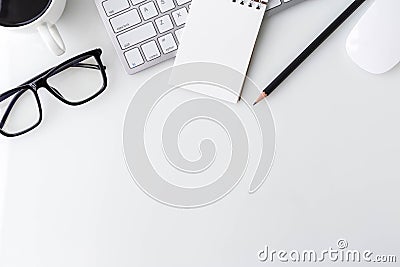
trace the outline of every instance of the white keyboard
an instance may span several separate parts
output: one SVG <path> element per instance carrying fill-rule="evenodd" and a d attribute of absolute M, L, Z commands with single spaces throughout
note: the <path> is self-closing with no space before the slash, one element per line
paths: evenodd
<path fill-rule="evenodd" d="M 133 74 L 171 58 L 175 57 L 181 38 L 181 36 L 190 7 L 191 0 L 95 0 L 98 10 L 120 59 L 125 69 L 128 74 Z M 305 0 L 268 0 L 267 15 L 272 15 Z"/>

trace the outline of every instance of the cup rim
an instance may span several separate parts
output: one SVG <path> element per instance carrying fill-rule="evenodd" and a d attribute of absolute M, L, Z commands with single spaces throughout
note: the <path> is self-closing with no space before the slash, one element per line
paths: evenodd
<path fill-rule="evenodd" d="M 11 25 L 3 24 L 0 19 L 0 27 L 12 28 L 16 28 L 25 26 L 30 24 L 34 22 L 40 18 L 47 12 L 53 1 L 54 0 L 49 0 L 45 8 L 37 15 L 33 18 L 29 20 L 23 22 L 17 23 L 13 24 L 15 25 Z"/>

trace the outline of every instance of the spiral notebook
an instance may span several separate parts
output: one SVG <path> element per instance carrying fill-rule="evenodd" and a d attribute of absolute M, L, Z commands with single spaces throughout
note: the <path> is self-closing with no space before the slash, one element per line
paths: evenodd
<path fill-rule="evenodd" d="M 228 91 L 212 85 L 198 84 L 185 85 L 183 88 L 235 103 L 239 100 L 256 41 L 266 9 L 266 2 L 231 0 L 192 0 L 191 6 L 178 51 L 171 76 L 170 83 L 174 85 L 183 85 L 188 78 L 187 72 L 176 71 L 177 67 L 189 63 L 201 62 L 212 63 L 228 67 L 243 75 L 240 77 L 234 77 L 229 86 L 233 94 Z M 208 80 L 213 81 L 213 77 L 204 77 L 204 72 L 200 73 L 190 73 L 190 79 L 201 81 Z"/>

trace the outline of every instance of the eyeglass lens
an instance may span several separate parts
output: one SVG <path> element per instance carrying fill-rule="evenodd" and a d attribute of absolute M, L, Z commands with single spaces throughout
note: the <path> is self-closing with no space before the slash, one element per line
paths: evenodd
<path fill-rule="evenodd" d="M 22 88 L 2 101 L 0 103 L 0 129 L 9 134 L 16 134 L 23 131 L 27 130 L 35 125 L 39 122 L 40 118 L 40 114 L 39 105 L 36 98 L 34 91 L 31 89 L 26 88 Z"/>
<path fill-rule="evenodd" d="M 80 102 L 92 97 L 102 89 L 103 83 L 103 79 L 101 69 L 95 57 L 92 56 L 88 58 L 84 58 L 78 63 L 50 77 L 47 81 L 50 86 L 55 89 L 57 94 L 69 102 L 76 103 Z"/>

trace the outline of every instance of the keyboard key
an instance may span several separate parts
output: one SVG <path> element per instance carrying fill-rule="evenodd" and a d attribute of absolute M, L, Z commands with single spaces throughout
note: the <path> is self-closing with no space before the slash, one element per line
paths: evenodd
<path fill-rule="evenodd" d="M 145 21 L 146 20 L 147 20 L 154 17 L 158 15 L 158 12 L 156 8 L 154 3 L 153 2 L 149 2 L 145 4 L 141 6 L 140 5 L 140 10 L 142 15 Z"/>
<path fill-rule="evenodd" d="M 158 38 L 159 43 L 164 54 L 165 54 L 169 53 L 177 49 L 177 45 L 172 35 L 173 34 L 168 34 L 162 37 Z"/>
<path fill-rule="evenodd" d="M 103 7 L 105 11 L 107 16 L 111 16 L 117 13 L 129 8 L 130 4 L 129 4 L 128 0 L 107 0 L 103 2 Z"/>
<path fill-rule="evenodd" d="M 131 0 L 133 5 L 136 5 L 145 1 L 146 0 Z"/>
<path fill-rule="evenodd" d="M 167 31 L 172 29 L 173 27 L 173 25 L 171 19 L 169 15 L 165 15 L 165 16 L 159 18 L 155 20 L 155 22 L 160 33 L 163 33 Z"/>
<path fill-rule="evenodd" d="M 177 0 L 177 4 L 180 5 L 186 4 L 187 3 L 191 1 L 192 0 Z"/>
<path fill-rule="evenodd" d="M 188 12 L 187 12 L 186 8 L 182 8 L 176 11 L 172 12 L 172 15 L 177 26 L 181 26 L 181 25 L 185 24 Z"/>
<path fill-rule="evenodd" d="M 167 11 L 171 10 L 176 7 L 175 6 L 175 5 L 173 1 L 174 0 L 157 0 L 157 3 L 159 7 L 161 12 L 164 13 Z"/>
<path fill-rule="evenodd" d="M 128 51 L 125 53 L 125 57 L 131 69 L 136 67 L 144 63 L 144 61 L 142 57 L 138 48 L 135 48 L 135 49 Z"/>
<path fill-rule="evenodd" d="M 268 1 L 267 10 L 269 10 L 275 8 L 281 5 L 281 3 L 282 5 L 281 0 L 270 0 Z"/>
<path fill-rule="evenodd" d="M 182 28 L 177 30 L 176 29 L 175 34 L 179 43 L 181 43 L 183 31 L 184 31 L 184 28 Z"/>
<path fill-rule="evenodd" d="M 150 61 L 161 56 L 160 52 L 155 41 L 151 41 L 151 42 L 145 44 L 141 46 L 142 49 L 145 57 L 147 61 Z"/>
<path fill-rule="evenodd" d="M 129 11 L 111 19 L 110 22 L 113 28 L 114 32 L 118 32 L 124 30 L 141 22 L 141 19 L 136 9 L 132 9 L 134 10 Z"/>
<path fill-rule="evenodd" d="M 117 37 L 118 40 L 122 49 L 125 49 L 144 41 L 157 35 L 156 31 L 152 23 L 150 22 L 145 24 L 131 30 L 118 36 Z"/>

